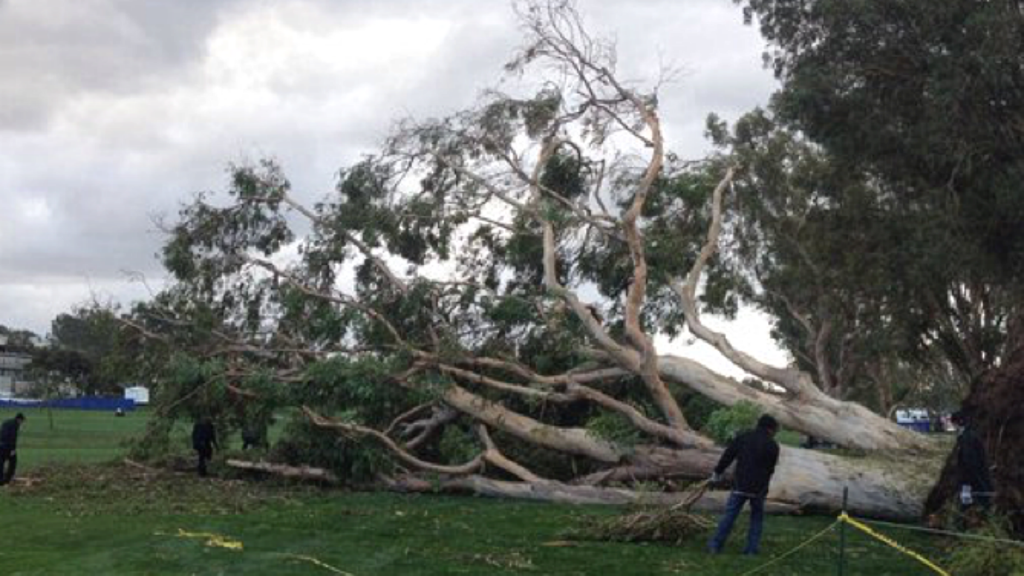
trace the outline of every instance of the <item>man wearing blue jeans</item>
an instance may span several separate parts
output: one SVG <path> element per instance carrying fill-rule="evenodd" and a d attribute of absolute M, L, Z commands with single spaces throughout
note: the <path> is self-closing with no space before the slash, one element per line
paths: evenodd
<path fill-rule="evenodd" d="M 777 420 L 764 414 L 758 421 L 756 428 L 740 434 L 730 443 L 714 470 L 712 481 L 718 481 L 727 468 L 736 460 L 733 489 L 728 499 L 725 512 L 709 545 L 709 552 L 717 554 L 721 551 L 744 504 L 749 501 L 751 512 L 747 543 L 743 554 L 758 554 L 763 523 L 764 505 L 771 477 L 778 461 L 779 447 L 774 438 L 778 428 Z"/>

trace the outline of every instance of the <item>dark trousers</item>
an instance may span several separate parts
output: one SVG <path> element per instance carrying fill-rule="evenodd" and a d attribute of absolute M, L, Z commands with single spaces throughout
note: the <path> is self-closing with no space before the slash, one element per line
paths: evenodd
<path fill-rule="evenodd" d="M 750 502 L 750 521 L 746 546 L 743 554 L 758 554 L 763 525 L 765 497 L 746 494 L 734 491 L 730 494 L 724 514 L 713 537 L 709 543 L 709 549 L 716 553 L 721 551 L 733 527 L 734 523 L 746 502 Z"/>
<path fill-rule="evenodd" d="M 212 449 L 208 447 L 195 448 L 198 457 L 197 470 L 199 476 L 204 477 L 208 475 L 207 466 L 207 462 L 212 456 Z"/>
<path fill-rule="evenodd" d="M 17 464 L 17 458 L 16 453 L 13 449 L 2 448 L 0 451 L 0 485 L 9 483 L 14 477 Z"/>

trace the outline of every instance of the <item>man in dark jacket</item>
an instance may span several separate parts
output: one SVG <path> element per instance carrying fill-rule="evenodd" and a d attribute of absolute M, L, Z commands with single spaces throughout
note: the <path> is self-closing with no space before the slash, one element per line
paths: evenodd
<path fill-rule="evenodd" d="M 199 476 L 203 477 L 207 476 L 207 462 L 212 456 L 214 448 L 219 448 L 213 423 L 209 419 L 205 418 L 199 421 L 194 425 L 192 433 L 192 442 L 194 450 L 197 452 L 198 460 L 197 471 Z"/>
<path fill-rule="evenodd" d="M 17 460 L 17 452 L 16 454 L 18 432 L 22 423 L 25 419 L 24 414 L 18 413 L 15 417 L 4 422 L 0 427 L 0 485 L 9 483 L 13 478 L 16 470 Z"/>
<path fill-rule="evenodd" d="M 733 489 L 728 499 L 725 512 L 714 535 L 709 544 L 709 550 L 713 553 L 720 553 L 745 502 L 750 502 L 750 520 L 747 543 L 743 554 L 757 554 L 762 531 L 765 499 L 779 456 L 779 447 L 774 438 L 778 428 L 777 420 L 765 414 L 758 421 L 756 428 L 738 435 L 727 447 L 714 471 L 712 481 L 718 481 L 727 468 L 736 460 Z"/>
<path fill-rule="evenodd" d="M 990 504 L 993 488 L 984 443 L 972 427 L 972 423 L 967 413 L 961 411 L 952 415 L 953 422 L 961 428 L 955 449 L 957 464 L 959 493 L 961 509 L 966 509 L 976 504 L 983 510 L 987 510 Z"/>

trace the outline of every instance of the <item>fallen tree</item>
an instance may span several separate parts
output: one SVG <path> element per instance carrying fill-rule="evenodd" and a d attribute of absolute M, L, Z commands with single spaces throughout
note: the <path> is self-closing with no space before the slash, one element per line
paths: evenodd
<path fill-rule="evenodd" d="M 902 519 L 919 516 L 934 453 L 927 440 L 854 403 L 831 398 L 806 371 L 770 366 L 737 349 L 700 320 L 701 299 L 717 298 L 723 283 L 714 258 L 724 224 L 722 201 L 739 166 L 721 162 L 718 183 L 687 173 L 666 151 L 655 97 L 625 84 L 616 75 L 614 46 L 588 35 L 571 3 L 525 3 L 520 12 L 528 42 L 507 69 L 538 92 L 525 99 L 491 92 L 477 108 L 441 120 L 401 123 L 380 153 L 342 172 L 336 193 L 311 208 L 299 202 L 274 162 L 233 169 L 230 205 L 214 206 L 201 197 L 181 210 L 162 255 L 177 283 L 124 321 L 165 356 L 175 354 L 160 402 L 165 418 L 234 413 L 252 419 L 247 406 L 301 406 L 312 441 L 302 449 L 349 471 L 370 469 L 395 489 L 442 489 L 557 501 L 622 503 L 653 497 L 636 483 L 707 478 L 722 449 L 689 424 L 677 396 L 686 388 L 727 406 L 750 401 L 791 428 L 867 454 L 853 459 L 798 449 L 784 449 L 769 497 L 781 508 L 836 510 L 844 487 L 850 487 L 850 509 L 857 514 Z M 737 366 L 769 385 L 760 390 L 721 375 L 689 359 L 658 354 L 652 337 L 686 330 L 714 347 Z"/>

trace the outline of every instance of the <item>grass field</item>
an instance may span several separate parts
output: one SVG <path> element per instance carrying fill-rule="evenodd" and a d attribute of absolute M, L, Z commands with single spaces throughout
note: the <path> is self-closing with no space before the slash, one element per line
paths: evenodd
<path fill-rule="evenodd" d="M 559 506 L 464 497 L 355 493 L 240 480 L 199 479 L 187 474 L 143 471 L 119 464 L 77 465 L 68 461 L 95 462 L 117 459 L 124 449 L 120 442 L 144 428 L 144 412 L 117 419 L 106 413 L 55 412 L 55 430 L 49 431 L 45 413 L 30 414 L 18 451 L 27 464 L 25 474 L 37 482 L 0 489 L 0 574 L 353 574 L 358 576 L 397 574 L 596 574 L 600 575 L 641 574 L 739 575 L 793 547 L 831 522 L 822 517 L 769 517 L 760 558 L 740 557 L 744 525 L 738 525 L 726 553 L 712 558 L 704 553 L 704 538 L 676 546 L 571 541 L 565 533 L 589 516 L 615 513 L 607 508 Z M 882 545 L 850 532 L 847 574 L 900 575 L 929 574 L 928 570 Z M 760 574 L 820 575 L 834 573 L 837 536 L 834 532 Z M 941 559 L 937 541 L 898 533 L 899 542 Z M 242 551 L 205 545 L 206 539 L 186 535 L 211 532 L 242 543 Z M 60 466 L 43 464 L 63 460 Z"/>
<path fill-rule="evenodd" d="M 19 433 L 18 470 L 28 471 L 48 463 L 95 463 L 109 461 L 123 454 L 125 449 L 123 443 L 145 429 L 147 414 L 145 410 L 130 412 L 124 417 L 115 417 L 111 412 L 52 410 L 53 426 L 51 430 L 48 410 L 34 408 L 21 410 L 27 418 Z M 5 420 L 14 416 L 17 410 L 1 409 L 0 420 Z"/>

